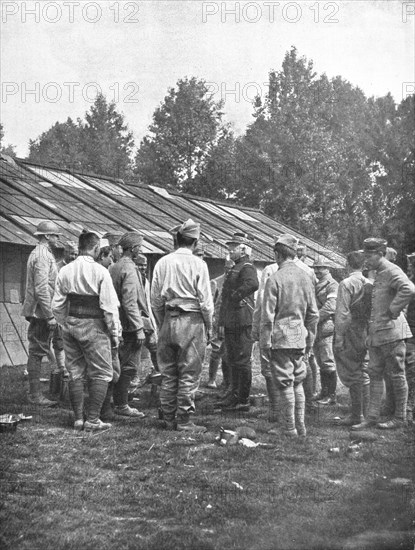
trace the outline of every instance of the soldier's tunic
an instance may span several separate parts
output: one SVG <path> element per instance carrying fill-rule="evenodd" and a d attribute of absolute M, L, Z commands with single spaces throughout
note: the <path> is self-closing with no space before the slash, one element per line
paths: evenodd
<path fill-rule="evenodd" d="M 251 334 L 254 305 L 254 294 L 259 286 L 256 269 L 247 256 L 242 256 L 229 271 L 224 282 L 222 293 L 222 300 L 219 318 L 219 326 L 223 326 L 225 331 L 225 343 L 228 363 L 231 375 L 232 392 L 239 403 L 244 404 L 248 402 L 252 378 L 251 356 L 253 343 L 251 338 Z"/>
<path fill-rule="evenodd" d="M 408 390 L 405 374 L 405 340 L 413 336 L 403 313 L 404 308 L 408 305 L 415 293 L 415 288 L 413 284 L 399 267 L 382 257 L 376 272 L 374 283 L 372 299 L 372 308 L 369 323 L 368 341 L 369 345 L 369 372 L 371 387 L 370 403 L 368 417 L 372 420 L 376 420 L 379 414 L 381 400 L 383 388 L 383 378 L 386 369 L 392 381 L 395 395 L 395 417 L 399 419 L 405 419 Z"/>
<path fill-rule="evenodd" d="M 213 334 L 211 342 L 211 352 L 209 368 L 209 379 L 214 380 L 216 376 L 220 361 L 222 360 L 222 365 L 223 381 L 225 386 L 229 386 L 230 382 L 230 376 L 229 369 L 227 364 L 225 342 L 219 338 L 218 331 L 219 314 L 222 300 L 222 296 L 223 286 L 226 275 L 224 274 L 211 280 L 211 289 L 214 306 L 213 329 Z"/>
<path fill-rule="evenodd" d="M 338 284 L 329 273 L 328 274 L 320 280 L 316 282 L 315 288 L 317 304 L 319 311 L 319 320 L 314 348 L 314 353 L 319 366 L 321 374 L 332 373 L 336 372 L 336 367 L 333 349 L 334 323 L 334 318 L 338 288 Z"/>
<path fill-rule="evenodd" d="M 121 373 L 119 380 L 114 388 L 114 403 L 116 407 L 125 407 L 128 403 L 128 390 L 131 380 L 136 374 L 138 370 L 141 353 L 141 343 L 137 342 L 137 333 L 144 330 L 144 324 L 141 316 L 139 304 L 139 294 L 143 292 L 142 283 L 140 282 L 135 263 L 130 257 L 122 256 L 119 261 L 110 266 L 109 270 L 120 305 L 119 315 L 122 328 L 123 343 L 119 350 Z"/>
<path fill-rule="evenodd" d="M 353 304 L 357 303 L 362 297 L 366 285 L 372 283 L 361 272 L 357 271 L 352 273 L 339 284 L 335 316 L 336 349 L 335 356 L 339 378 L 344 385 L 349 388 L 355 384 L 365 385 L 369 383 L 367 353 L 367 342 L 368 321 L 367 317 L 357 316 L 353 313 Z M 341 347 L 337 345 L 341 343 Z"/>
<path fill-rule="evenodd" d="M 178 423 L 187 423 L 190 414 L 195 412 L 194 396 L 199 384 L 206 345 L 206 330 L 212 331 L 213 303 L 206 263 L 192 253 L 191 248 L 180 248 L 161 258 L 155 266 L 151 288 L 151 302 L 154 314 L 159 327 L 157 357 L 160 371 L 163 375 L 160 398 L 165 421 L 174 421 L 177 412 Z"/>
<path fill-rule="evenodd" d="M 408 306 L 407 313 L 407 321 L 413 336 L 406 341 L 406 358 L 405 360 L 406 374 L 408 386 L 408 401 L 407 410 L 413 414 L 415 410 L 415 296 L 413 296 Z M 413 278 L 411 282 L 415 282 Z"/>
<path fill-rule="evenodd" d="M 41 358 L 49 354 L 50 339 L 52 335 L 49 330 L 47 320 L 53 318 L 52 305 L 52 300 L 54 292 L 56 279 L 58 271 L 55 259 L 48 245 L 39 242 L 28 258 L 27 267 L 26 290 L 25 300 L 23 305 L 22 314 L 30 323 L 28 329 L 29 353 L 28 363 L 29 377 L 32 376 L 30 372 L 32 367 L 40 367 Z"/>

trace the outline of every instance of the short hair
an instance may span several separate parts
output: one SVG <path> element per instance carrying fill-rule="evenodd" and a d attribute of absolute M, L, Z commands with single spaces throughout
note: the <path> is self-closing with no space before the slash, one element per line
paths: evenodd
<path fill-rule="evenodd" d="M 245 244 L 241 244 L 241 248 L 246 256 L 251 256 L 252 252 L 252 247 L 249 246 Z"/>
<path fill-rule="evenodd" d="M 365 256 L 363 252 L 359 250 L 355 251 L 351 251 L 347 256 L 347 262 L 352 269 L 360 269 L 363 267 L 365 260 Z"/>
<path fill-rule="evenodd" d="M 100 242 L 100 238 L 99 237 L 96 233 L 92 232 L 83 231 L 79 237 L 79 249 L 82 250 L 90 250 L 94 248 Z"/>
<path fill-rule="evenodd" d="M 274 246 L 274 251 L 276 252 L 283 257 L 284 260 L 290 258 L 290 259 L 295 258 L 296 254 L 295 250 L 285 245 L 280 243 L 276 243 Z"/>
<path fill-rule="evenodd" d="M 192 237 L 184 236 L 179 232 L 177 234 L 177 243 L 179 247 L 182 246 L 189 247 L 193 245 L 193 243 L 197 241 L 198 239 Z"/>

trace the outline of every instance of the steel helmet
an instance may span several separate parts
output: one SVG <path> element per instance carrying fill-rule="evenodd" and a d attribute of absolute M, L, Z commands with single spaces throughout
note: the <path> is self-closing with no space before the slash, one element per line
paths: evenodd
<path fill-rule="evenodd" d="M 36 231 L 34 234 L 35 236 L 44 235 L 51 235 L 49 234 L 57 235 L 61 235 L 59 228 L 54 222 L 50 221 L 41 221 L 37 226 Z"/>

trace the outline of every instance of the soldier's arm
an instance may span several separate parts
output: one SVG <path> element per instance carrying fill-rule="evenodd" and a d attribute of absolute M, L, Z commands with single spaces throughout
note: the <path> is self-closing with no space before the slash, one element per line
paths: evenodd
<path fill-rule="evenodd" d="M 275 314 L 278 307 L 278 288 L 276 282 L 270 277 L 267 281 L 265 286 L 261 310 L 260 335 L 260 345 L 261 349 L 267 349 L 271 348 L 271 338 L 273 329 Z"/>
<path fill-rule="evenodd" d="M 121 328 L 119 318 L 119 310 L 118 312 L 119 302 L 111 277 L 106 269 L 103 273 L 103 278 L 100 287 L 100 295 L 99 293 L 100 307 L 104 313 L 104 319 L 110 333 L 113 344 L 118 345 L 118 339 L 121 333 Z"/>
<path fill-rule="evenodd" d="M 328 319 L 335 314 L 336 307 L 336 303 L 338 288 L 338 283 L 335 281 L 331 281 L 327 288 L 327 297 L 326 301 L 319 311 L 320 323 Z"/>
<path fill-rule="evenodd" d="M 153 278 L 151 283 L 150 296 L 151 305 L 153 313 L 159 328 L 163 324 L 165 312 L 165 300 L 161 293 L 161 289 L 159 269 L 159 264 L 156 264 L 153 275 Z"/>
<path fill-rule="evenodd" d="M 67 295 L 64 290 L 62 281 L 59 274 L 56 282 L 54 295 L 51 306 L 52 310 L 52 315 L 54 315 L 56 319 L 59 324 L 64 324 L 66 320 L 67 314 Z"/>
<path fill-rule="evenodd" d="M 261 311 L 262 305 L 265 286 L 269 273 L 267 268 L 265 268 L 262 273 L 259 287 L 255 303 L 255 307 L 253 315 L 251 336 L 252 340 L 257 341 L 259 340 L 260 329 L 261 317 Z"/>
<path fill-rule="evenodd" d="M 347 289 L 344 283 L 340 283 L 338 290 L 338 294 L 337 298 L 335 314 L 335 320 L 336 342 L 338 343 L 343 336 L 349 326 L 351 322 L 350 303 L 351 305 L 351 294 L 349 289 Z"/>
<path fill-rule="evenodd" d="M 402 272 L 397 271 L 393 273 L 391 280 L 390 285 L 396 292 L 395 296 L 392 301 L 389 307 L 392 319 L 397 319 L 400 314 L 409 303 L 415 294 L 415 289 L 414 285 L 406 275 Z"/>
<path fill-rule="evenodd" d="M 203 263 L 199 278 L 198 277 L 197 288 L 198 296 L 200 307 L 204 320 L 207 331 L 212 332 L 213 314 L 214 308 L 208 271 L 207 264 Z"/>
<path fill-rule="evenodd" d="M 35 297 L 46 319 L 49 319 L 53 317 L 52 306 L 52 296 L 49 284 L 50 258 L 39 255 L 36 258 L 34 265 L 34 291 Z"/>
<path fill-rule="evenodd" d="M 137 274 L 135 270 L 130 269 L 125 272 L 121 287 L 121 304 L 130 324 L 132 325 L 135 331 L 139 331 L 143 329 L 143 323 L 138 304 L 138 298 L 137 287 L 139 283 Z"/>
<path fill-rule="evenodd" d="M 307 307 L 305 319 L 304 323 L 307 330 L 306 345 L 306 354 L 311 350 L 314 343 L 319 317 L 319 311 L 317 305 L 314 290 L 313 288 L 310 293 L 308 306 Z"/>
<path fill-rule="evenodd" d="M 248 264 L 241 269 L 239 276 L 240 280 L 242 281 L 240 286 L 235 290 L 233 292 L 231 296 L 232 301 L 238 302 L 252 294 L 258 289 L 259 285 L 256 268 L 252 265 Z"/>

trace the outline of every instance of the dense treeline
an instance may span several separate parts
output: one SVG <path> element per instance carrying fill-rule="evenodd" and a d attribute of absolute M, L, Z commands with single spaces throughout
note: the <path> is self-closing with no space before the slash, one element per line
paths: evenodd
<path fill-rule="evenodd" d="M 148 132 L 133 157 L 134 142 L 123 115 L 117 112 L 116 105 L 99 96 L 83 121 L 58 123 L 30 143 L 29 160 L 79 170 L 85 170 L 219 199 L 229 198 L 241 204 L 261 208 L 268 214 L 333 247 L 343 251 L 359 247 L 367 235 L 380 235 L 402 251 L 415 250 L 414 113 L 414 95 L 406 97 L 397 105 L 390 94 L 379 98 L 367 98 L 361 90 L 338 76 L 330 79 L 313 71 L 313 62 L 301 57 L 293 47 L 285 56 L 281 70 L 269 72 L 269 92 L 264 100 L 257 98 L 253 106 L 253 121 L 242 136 L 235 137 L 229 125 L 224 123 L 223 101 L 215 101 L 205 81 L 194 78 L 179 79 L 176 88 L 170 88 L 162 104 L 156 109 Z"/>

